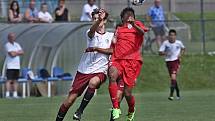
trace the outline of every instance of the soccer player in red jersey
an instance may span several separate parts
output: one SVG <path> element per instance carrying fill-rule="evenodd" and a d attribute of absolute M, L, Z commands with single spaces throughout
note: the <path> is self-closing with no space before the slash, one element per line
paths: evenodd
<path fill-rule="evenodd" d="M 117 93 L 120 87 L 122 88 L 124 95 L 129 107 L 127 121 L 133 121 L 135 112 L 135 99 L 133 95 L 132 94 L 132 90 L 135 86 L 136 80 L 141 70 L 142 64 L 142 57 L 140 51 L 143 41 L 144 33 L 148 31 L 148 28 L 144 26 L 144 24 L 139 21 L 135 20 L 135 13 L 133 9 L 129 7 L 128 7 L 124 9 L 123 9 L 120 16 L 121 16 L 122 24 L 116 28 L 115 36 L 116 42 L 114 45 L 113 53 L 111 59 L 109 66 L 108 77 L 109 75 L 109 91 L 112 103 L 113 108 L 112 110 L 112 114 L 113 120 L 118 119 L 121 112 L 120 110 L 119 103 L 120 101 L 119 96 L 121 95 L 117 94 Z M 117 80 L 121 80 L 118 86 L 117 84 Z"/>
<path fill-rule="evenodd" d="M 80 121 L 81 120 L 81 116 L 84 111 L 84 110 L 92 98 L 95 92 L 106 79 L 107 69 L 108 71 L 109 55 L 113 53 L 111 52 L 113 51 L 110 47 L 114 34 L 115 33 L 108 32 L 105 30 L 105 26 L 107 21 L 108 13 L 103 9 L 98 9 L 100 10 L 95 10 L 92 14 L 94 22 L 93 24 L 87 32 L 86 34 L 87 42 L 87 48 L 80 61 L 76 75 L 68 96 L 61 105 L 56 118 L 56 121 L 63 121 L 64 118 L 68 110 L 73 104 L 75 101 L 84 91 L 86 89 L 83 99 L 79 107 L 73 116 L 73 119 L 76 120 Z"/>

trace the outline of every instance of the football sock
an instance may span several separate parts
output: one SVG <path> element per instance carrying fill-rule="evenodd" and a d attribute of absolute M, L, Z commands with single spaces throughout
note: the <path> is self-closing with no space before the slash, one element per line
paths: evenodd
<path fill-rule="evenodd" d="M 127 110 L 130 112 L 134 112 L 135 103 L 135 99 L 134 96 L 131 96 L 126 98 L 128 105 L 129 109 Z"/>
<path fill-rule="evenodd" d="M 63 121 L 64 118 L 69 108 L 70 107 L 67 107 L 63 104 L 62 104 L 58 112 L 56 119 L 56 121 Z"/>
<path fill-rule="evenodd" d="M 13 97 L 17 97 L 18 95 L 17 91 L 14 91 L 13 93 Z"/>
<path fill-rule="evenodd" d="M 94 95 L 96 89 L 95 88 L 91 88 L 89 86 L 83 98 L 80 106 L 77 111 L 81 113 L 83 113 L 84 110 Z"/>
<path fill-rule="evenodd" d="M 179 97 L 180 97 L 180 92 L 177 82 L 176 83 L 176 87 L 175 85 L 176 92 L 176 96 Z"/>
<path fill-rule="evenodd" d="M 118 87 L 116 82 L 110 82 L 109 87 L 109 92 L 111 99 L 113 107 L 114 108 L 119 108 L 118 100 L 117 97 L 117 93 Z"/>
<path fill-rule="evenodd" d="M 8 91 L 6 91 L 6 97 L 9 97 L 10 96 L 10 92 Z"/>
<path fill-rule="evenodd" d="M 170 97 L 173 97 L 174 90 L 176 85 L 176 80 L 171 80 L 170 95 Z"/>

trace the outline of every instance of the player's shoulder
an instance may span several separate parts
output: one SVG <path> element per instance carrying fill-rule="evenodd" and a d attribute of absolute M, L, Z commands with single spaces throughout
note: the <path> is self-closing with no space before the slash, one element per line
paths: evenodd
<path fill-rule="evenodd" d="M 176 43 L 182 43 L 182 41 L 180 40 L 176 40 Z"/>

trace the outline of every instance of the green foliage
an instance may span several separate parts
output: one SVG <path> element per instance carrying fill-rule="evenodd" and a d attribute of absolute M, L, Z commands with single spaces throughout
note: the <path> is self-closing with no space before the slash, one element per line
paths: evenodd
<path fill-rule="evenodd" d="M 180 20 L 186 23 L 191 27 L 192 41 L 201 41 L 201 28 L 200 17 L 200 13 L 189 13 L 185 12 L 187 13 L 175 13 L 176 16 L 180 18 Z M 215 41 L 215 37 L 213 31 L 215 28 L 214 23 L 215 25 L 215 13 L 213 12 L 206 12 L 204 15 L 205 23 L 206 39 L 206 41 Z"/>

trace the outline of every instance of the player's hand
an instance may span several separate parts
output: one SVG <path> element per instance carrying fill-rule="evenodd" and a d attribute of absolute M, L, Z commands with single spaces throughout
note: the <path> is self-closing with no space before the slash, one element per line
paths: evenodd
<path fill-rule="evenodd" d="M 135 24 L 135 20 L 134 17 L 130 16 L 128 19 L 128 22 L 133 25 Z"/>

